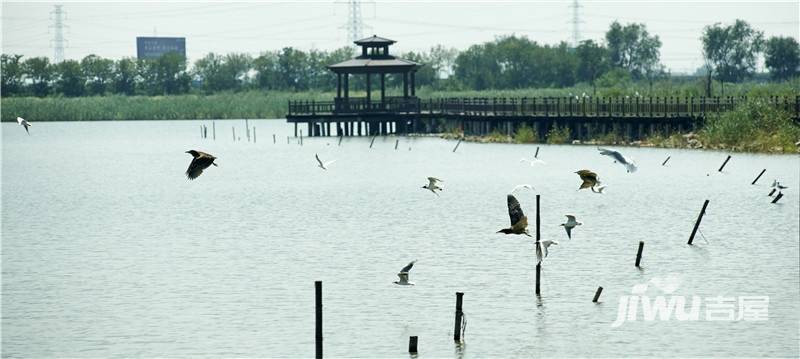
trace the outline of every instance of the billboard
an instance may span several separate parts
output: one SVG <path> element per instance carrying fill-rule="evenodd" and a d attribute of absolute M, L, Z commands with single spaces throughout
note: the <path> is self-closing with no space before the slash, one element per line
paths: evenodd
<path fill-rule="evenodd" d="M 185 57 L 186 56 L 185 45 L 185 38 L 181 37 L 137 37 L 137 58 L 142 59 L 150 59 L 157 58 L 169 52 L 176 52 Z"/>

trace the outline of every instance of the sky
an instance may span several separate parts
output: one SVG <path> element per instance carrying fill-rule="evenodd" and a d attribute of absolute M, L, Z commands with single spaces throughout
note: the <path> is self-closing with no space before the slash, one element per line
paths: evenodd
<path fill-rule="evenodd" d="M 53 8 L 60 3 L 66 13 L 64 37 L 67 41 L 66 59 L 81 59 L 90 53 L 109 58 L 136 57 L 136 36 L 173 36 L 186 38 L 187 57 L 193 61 L 209 53 L 248 53 L 256 56 L 263 52 L 288 47 L 327 50 L 349 45 L 346 26 L 348 19 L 348 1 L 200 1 L 63 1 L 58 3 L 41 1 L 8 1 L 2 0 L 2 53 L 53 58 Z M 403 1 L 364 0 L 360 4 L 364 37 L 374 34 L 396 40 L 391 52 L 422 51 L 439 44 L 462 50 L 472 45 L 493 40 L 498 36 L 514 34 L 527 37 L 540 43 L 552 44 L 573 39 L 573 0 L 549 1 Z M 800 40 L 800 1 L 594 1 L 578 0 L 579 39 L 602 41 L 610 23 L 616 20 L 623 24 L 635 22 L 645 24 L 650 34 L 658 35 L 662 42 L 661 61 L 674 73 L 691 73 L 703 64 L 700 39 L 703 27 L 715 23 L 730 24 L 736 19 L 743 19 L 768 36 L 790 36 Z"/>

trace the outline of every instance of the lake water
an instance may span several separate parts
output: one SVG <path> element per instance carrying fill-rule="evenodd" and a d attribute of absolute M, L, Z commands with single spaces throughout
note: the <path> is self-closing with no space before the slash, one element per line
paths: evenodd
<path fill-rule="evenodd" d="M 418 335 L 421 357 L 656 356 L 798 356 L 800 309 L 800 198 L 800 156 L 735 154 L 721 174 L 717 172 L 726 152 L 639 148 L 617 148 L 637 160 L 640 170 L 632 175 L 590 146 L 541 146 L 539 157 L 548 164 L 532 168 L 518 161 L 533 155 L 537 145 L 463 144 L 453 153 L 454 141 L 401 137 L 397 151 L 394 137 L 378 138 L 370 150 L 370 138 L 345 138 L 340 147 L 332 138 L 305 138 L 303 147 L 286 139 L 293 129 L 283 121 L 255 121 L 257 143 L 247 142 L 242 121 L 216 121 L 217 139 L 212 141 L 211 121 L 34 123 L 29 137 L 18 124 L 2 123 L 2 356 L 7 357 L 309 357 L 314 355 L 314 280 L 323 280 L 325 356 L 342 357 L 405 357 L 409 335 Z M 534 185 L 541 196 L 542 238 L 560 240 L 543 263 L 541 299 L 534 295 L 535 268 L 532 238 L 494 233 L 508 224 L 506 193 L 522 182 Z M 643 320 L 641 305 L 636 319 L 615 327 L 620 298 L 632 295 L 633 286 L 671 278 L 673 289 L 648 285 L 648 298 L 678 296 L 703 298 L 698 320 Z M 193 182 L 184 177 L 191 148 L 217 155 L 219 163 Z M 734 300 L 729 309 L 743 320 L 706 320 L 710 296 Z M 465 344 L 458 348 L 452 340 L 456 291 L 464 292 Z M 574 170 L 593 169 L 608 188 L 602 195 L 576 190 L 581 182 Z M 768 297 L 768 320 L 756 320 L 738 305 L 750 296 Z M 413 259 L 418 260 L 410 274 L 415 287 L 395 286 L 396 272 Z M 685 244 L 705 198 L 711 200 L 693 247 Z M 516 194 L 535 231 L 535 192 Z M 789 186 L 779 204 L 770 204 L 769 186 L 774 178 Z M 570 212 L 582 222 L 569 241 L 560 224 Z M 444 180 L 441 198 L 421 188 L 430 175 Z M 314 155 L 337 160 L 326 172 L 316 167 Z M 645 242 L 641 271 L 633 266 L 639 240 Z M 590 302 L 598 286 L 604 286 L 600 304 Z M 208 125 L 209 139 L 199 138 L 200 123 Z M 768 170 L 756 186 L 749 184 L 764 167 Z M 230 127 L 243 139 L 233 143 Z"/>

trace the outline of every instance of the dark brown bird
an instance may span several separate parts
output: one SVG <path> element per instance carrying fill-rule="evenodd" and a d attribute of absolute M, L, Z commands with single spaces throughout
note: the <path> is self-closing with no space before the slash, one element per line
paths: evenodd
<path fill-rule="evenodd" d="M 590 188 L 594 191 L 594 187 L 598 184 L 601 183 L 596 173 L 588 170 L 579 170 L 574 173 L 578 174 L 583 182 L 579 189 Z"/>
<path fill-rule="evenodd" d="M 217 166 L 214 162 L 216 159 L 216 157 L 207 153 L 202 152 L 193 150 L 186 151 L 186 153 L 192 154 L 193 158 L 186 172 L 187 177 L 189 180 L 193 180 L 202 174 L 203 170 L 207 168 L 212 165 Z"/>
<path fill-rule="evenodd" d="M 507 197 L 507 202 L 511 226 L 500 230 L 496 233 L 513 234 L 523 234 L 530 236 L 527 230 L 527 224 L 528 226 L 527 218 L 524 214 L 518 201 L 514 196 L 509 194 Z"/>

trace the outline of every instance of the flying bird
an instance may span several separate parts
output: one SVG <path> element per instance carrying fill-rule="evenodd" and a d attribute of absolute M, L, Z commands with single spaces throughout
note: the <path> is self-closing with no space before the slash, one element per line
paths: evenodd
<path fill-rule="evenodd" d="M 187 177 L 189 180 L 193 180 L 202 174 L 204 169 L 205 169 L 212 165 L 217 166 L 214 162 L 217 158 L 214 156 L 200 151 L 192 150 L 186 151 L 186 153 L 192 154 L 193 158 L 186 172 Z"/>
<path fill-rule="evenodd" d="M 581 222 L 577 222 L 575 216 L 573 215 L 566 215 L 567 219 L 566 223 L 561 224 L 565 229 L 569 239 L 571 239 L 571 230 L 577 226 L 582 224 Z"/>
<path fill-rule="evenodd" d="M 548 253 L 548 249 L 550 245 L 558 245 L 558 241 L 548 240 L 543 240 L 536 243 L 536 249 L 537 264 L 542 262 L 543 258 L 547 257 Z"/>
<path fill-rule="evenodd" d="M 615 163 L 619 163 L 625 166 L 628 173 L 636 172 L 637 167 L 634 161 L 625 157 L 621 153 L 617 151 L 600 148 L 598 147 L 601 155 L 606 155 L 614 159 Z"/>
<path fill-rule="evenodd" d="M 20 117 L 17 117 L 18 124 L 19 124 L 25 128 L 27 134 L 28 133 L 29 135 L 29 128 L 31 125 L 28 121 Z"/>
<path fill-rule="evenodd" d="M 327 167 L 331 164 L 337 161 L 335 160 L 333 160 L 325 162 L 322 161 L 316 153 L 315 156 L 315 157 L 318 163 L 318 167 L 319 167 L 324 170 L 327 170 Z"/>
<path fill-rule="evenodd" d="M 547 163 L 546 162 L 540 159 L 533 157 L 535 158 L 530 159 L 522 158 L 521 157 L 520 162 L 526 162 L 530 163 L 530 166 L 533 167 L 538 164 L 544 165 Z"/>
<path fill-rule="evenodd" d="M 771 186 L 772 188 L 776 188 L 780 190 L 788 188 L 787 186 L 783 186 L 779 181 L 775 180 L 774 180 Z"/>
<path fill-rule="evenodd" d="M 535 189 L 532 185 L 528 184 L 521 184 L 514 187 L 511 192 L 513 194 L 520 190 L 525 189 L 527 189 L 535 191 Z"/>
<path fill-rule="evenodd" d="M 603 194 L 603 190 L 607 187 L 604 185 L 597 187 L 595 191 L 593 187 L 593 192 L 597 193 L 598 194 Z"/>
<path fill-rule="evenodd" d="M 427 189 L 429 190 L 438 196 L 440 195 L 435 191 L 437 190 L 441 191 L 444 190 L 435 183 L 439 182 L 443 182 L 443 181 L 437 178 L 433 177 L 428 177 L 428 181 L 429 181 L 428 185 L 422 186 L 421 188 Z"/>
<path fill-rule="evenodd" d="M 401 269 L 399 273 L 397 274 L 399 278 L 399 281 L 395 281 L 394 283 L 398 285 L 415 285 L 415 283 L 413 282 L 408 281 L 409 272 L 412 268 L 416 260 L 412 261 L 408 265 Z"/>
<path fill-rule="evenodd" d="M 530 236 L 527 230 L 527 224 L 528 226 L 527 218 L 524 214 L 518 201 L 513 195 L 509 194 L 507 197 L 507 203 L 511 225 L 510 227 L 499 230 L 497 233 L 512 234 L 523 234 Z"/>
<path fill-rule="evenodd" d="M 598 178 L 597 174 L 589 170 L 580 170 L 575 172 L 580 177 L 583 182 L 580 187 L 579 190 L 586 188 L 591 188 L 593 192 L 595 192 L 594 187 L 601 183 Z"/>

